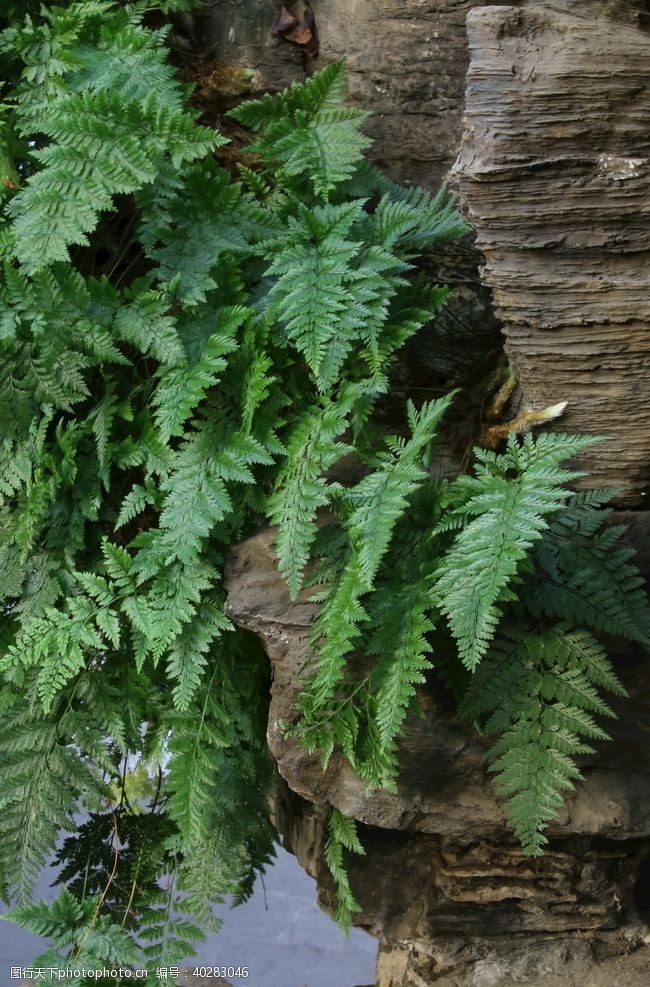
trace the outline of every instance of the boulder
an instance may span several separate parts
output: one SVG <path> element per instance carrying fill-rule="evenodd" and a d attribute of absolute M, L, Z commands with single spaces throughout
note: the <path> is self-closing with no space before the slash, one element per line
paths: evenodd
<path fill-rule="evenodd" d="M 227 568 L 228 612 L 233 621 L 258 635 L 270 657 L 273 678 L 268 730 L 269 746 L 283 780 L 276 807 L 279 830 L 306 870 L 318 880 L 321 905 L 332 912 L 335 906 L 334 889 L 323 858 L 325 820 L 332 805 L 358 820 L 366 855 L 347 858 L 353 889 L 363 909 L 354 922 L 374 934 L 381 942 L 378 976 L 379 987 L 531 984 L 566 972 L 575 979 L 553 981 L 559 984 L 590 984 L 601 960 L 644 950 L 645 914 L 650 908 L 650 717 L 650 684 L 639 654 L 621 653 L 620 674 L 631 696 L 618 705 L 619 718 L 611 729 L 613 741 L 581 764 L 586 780 L 568 799 L 560 819 L 549 829 L 550 845 L 543 858 L 525 858 L 508 827 L 488 776 L 484 755 L 487 742 L 457 720 L 442 688 L 430 687 L 419 695 L 423 718 L 409 718 L 400 753 L 400 774 L 397 793 L 369 792 L 344 759 L 334 756 L 326 770 L 293 739 L 285 737 L 285 725 L 292 722 L 301 678 L 310 662 L 309 627 L 316 610 L 305 594 L 292 603 L 275 563 L 273 533 L 269 528 L 236 548 Z M 644 515 L 629 515 L 632 542 L 647 541 L 648 526 Z M 643 951 L 646 972 L 650 980 L 650 951 Z"/>

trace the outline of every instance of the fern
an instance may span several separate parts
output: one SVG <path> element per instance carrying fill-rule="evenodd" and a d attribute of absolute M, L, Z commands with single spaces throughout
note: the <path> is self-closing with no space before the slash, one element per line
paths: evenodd
<path fill-rule="evenodd" d="M 132 938 L 117 924 L 112 922 L 105 916 L 93 918 L 98 902 L 88 898 L 81 904 L 66 888 L 51 905 L 44 902 L 17 907 L 1 917 L 36 935 L 54 940 L 54 947 L 39 956 L 33 965 L 37 968 L 50 969 L 63 972 L 70 969 L 76 981 L 82 983 L 93 983 L 93 976 L 84 976 L 91 971 L 102 971 L 106 966 L 132 968 L 139 963 L 140 953 Z M 63 956 L 60 950 L 73 951 Z"/>
<path fill-rule="evenodd" d="M 34 714 L 22 704 L 4 714 L 0 734 L 0 750 L 4 764 L 0 781 L 0 884 L 21 903 L 29 899 L 33 883 L 45 862 L 61 828 L 72 826 L 72 815 L 81 797 L 102 793 L 100 781 L 92 767 L 81 762 L 72 745 L 73 716 L 67 708 L 46 716 Z"/>
<path fill-rule="evenodd" d="M 335 883 L 338 900 L 336 918 L 343 930 L 348 933 L 354 913 L 362 910 L 352 891 L 344 862 L 344 849 L 363 855 L 364 851 L 357 835 L 355 821 L 345 816 L 334 807 L 329 814 L 327 825 L 328 833 L 324 849 L 325 861 Z"/>
<path fill-rule="evenodd" d="M 368 784 L 395 788 L 408 716 L 449 627 L 468 680 L 467 715 L 501 736 L 493 757 L 514 824 L 528 851 L 537 853 L 565 787 L 577 780 L 574 757 L 601 736 L 602 690 L 618 691 L 616 678 L 594 636 L 621 635 L 646 646 L 650 624 L 644 590 L 617 526 L 605 528 L 604 494 L 572 495 L 577 470 L 561 467 L 594 439 L 556 435 L 510 440 L 504 454 L 477 452 L 474 472 L 441 484 L 433 440 L 451 398 L 408 406 L 389 436 L 380 399 L 391 389 L 397 350 L 440 311 L 450 292 L 413 271 L 418 253 L 466 230 L 450 199 L 396 186 L 366 161 L 365 112 L 345 103 L 345 68 L 333 64 L 284 92 L 244 103 L 233 111 L 241 141 L 223 153 L 224 136 L 201 125 L 167 56 L 166 28 L 151 29 L 151 4 L 92 0 L 59 5 L 11 4 L 3 11 L 0 53 L 6 85 L 0 119 L 0 601 L 0 885 L 7 899 L 25 902 L 61 831 L 65 892 L 54 905 L 19 906 L 11 920 L 56 938 L 47 966 L 95 969 L 99 964 L 176 962 L 215 920 L 215 902 L 245 899 L 274 850 L 269 805 L 272 776 L 266 742 L 269 685 L 265 660 L 254 642 L 226 618 L 223 571 L 231 547 L 266 523 L 275 524 L 277 561 L 293 599 L 310 583 L 321 606 L 292 730 L 325 763 L 339 751 Z M 345 871 L 345 850 L 360 850 L 353 822 L 333 812 L 325 853 L 339 892 L 339 919 L 347 925 L 357 908 Z"/>
<path fill-rule="evenodd" d="M 408 506 L 409 498 L 427 477 L 425 452 L 433 440 L 440 421 L 450 402 L 451 396 L 424 405 L 418 410 L 411 404 L 407 407 L 411 437 L 407 440 L 388 439 L 388 453 L 377 456 L 377 467 L 346 494 L 346 499 L 351 508 L 346 524 L 352 545 L 355 549 L 367 586 L 372 586 L 384 555 L 390 543 L 395 525 Z"/>
<path fill-rule="evenodd" d="M 359 644 L 363 625 L 370 619 L 363 598 L 373 590 L 375 577 L 389 545 L 395 524 L 408 507 L 409 498 L 428 476 L 424 467 L 425 451 L 434 438 L 435 430 L 450 399 L 446 398 L 423 406 L 418 413 L 410 406 L 409 416 L 412 435 L 408 441 L 388 440 L 388 452 L 378 456 L 375 470 L 344 494 L 349 549 L 345 567 L 320 613 L 314 629 L 314 642 L 318 652 L 317 667 L 298 703 L 305 721 L 301 732 L 311 750 L 321 745 L 326 759 L 332 749 L 319 730 L 320 711 L 327 710 L 343 680 L 346 657 Z M 325 717 L 326 734 L 337 727 Z"/>
<path fill-rule="evenodd" d="M 647 645 L 650 633 L 647 605 L 643 579 L 632 562 L 634 550 L 617 545 L 626 530 L 625 525 L 605 526 L 612 512 L 594 510 L 594 502 L 599 506 L 611 498 L 611 493 L 602 493 L 596 497 L 591 493 L 573 495 L 562 514 L 549 526 L 536 552 L 536 558 L 546 574 L 527 599 L 527 605 L 536 616 L 542 614 L 567 621 L 576 626 L 588 627 L 597 632 L 607 632 Z"/>
<path fill-rule="evenodd" d="M 477 666 L 489 646 L 500 616 L 498 601 L 513 599 L 512 591 L 504 594 L 533 545 L 548 526 L 548 519 L 559 513 L 570 496 L 564 484 L 578 477 L 580 472 L 560 468 L 559 464 L 597 441 L 590 437 L 571 437 L 546 434 L 535 441 L 528 435 L 520 445 L 515 436 L 509 439 L 507 451 L 501 455 L 483 451 L 477 452 L 476 476 L 458 479 L 454 492 L 462 504 L 448 514 L 446 523 L 458 523 L 463 526 L 440 568 L 435 589 L 441 610 L 447 616 L 463 662 L 471 671 Z"/>
<path fill-rule="evenodd" d="M 161 374 L 153 401 L 155 408 L 154 417 L 162 441 L 167 444 L 171 437 L 183 435 L 183 427 L 196 407 L 204 400 L 207 389 L 215 386 L 219 379 L 219 375 L 227 366 L 226 356 L 236 348 L 236 331 L 250 314 L 244 307 L 234 307 L 221 312 L 219 330 L 211 334 L 205 342 L 199 357 L 192 363 L 179 361 L 178 365 L 166 368 Z"/>
<path fill-rule="evenodd" d="M 572 789 L 582 776 L 575 762 L 576 756 L 595 752 L 588 741 L 609 739 L 593 715 L 611 716 L 612 712 L 598 693 L 603 688 L 621 696 L 624 691 L 601 647 L 587 632 L 571 632 L 562 624 L 549 631 L 539 633 L 529 627 L 500 638 L 477 670 L 463 704 L 462 713 L 479 722 L 487 733 L 497 733 L 501 735 L 489 754 L 499 790 L 507 797 L 507 816 L 528 855 L 538 856 L 547 840 L 542 830 L 555 819 L 563 803 L 563 792 Z"/>
<path fill-rule="evenodd" d="M 295 598 L 302 585 L 302 572 L 310 556 L 310 550 L 317 532 L 316 516 L 318 510 L 328 504 L 335 488 L 327 482 L 326 474 L 351 448 L 338 440 L 349 424 L 349 415 L 358 394 L 353 388 L 349 388 L 335 401 L 325 400 L 309 414 L 304 414 L 287 441 L 287 458 L 278 478 L 275 489 L 269 500 L 269 517 L 280 528 L 276 544 L 279 568 L 287 580 L 291 595 Z"/>
<path fill-rule="evenodd" d="M 303 179 L 312 184 L 317 197 L 327 198 L 334 188 L 352 175 L 370 141 L 358 128 L 368 114 L 363 111 L 340 105 L 346 94 L 345 70 L 341 64 L 333 63 L 302 85 L 295 85 L 285 92 L 276 96 L 268 96 L 259 101 L 241 104 L 231 115 L 241 123 L 263 133 L 252 149 L 268 160 L 281 163 L 276 173 L 280 182 Z"/>
<path fill-rule="evenodd" d="M 372 722 L 377 727 L 369 733 L 363 768 L 364 775 L 375 784 L 392 789 L 399 770 L 397 742 L 402 732 L 405 718 L 417 696 L 417 688 L 424 683 L 427 671 L 433 667 L 431 646 L 428 636 L 433 632 L 435 616 L 431 611 L 431 590 L 432 574 L 435 570 L 435 550 L 427 537 L 415 540 L 409 539 L 388 556 L 384 580 L 379 579 L 369 607 L 372 630 L 366 645 L 367 652 L 375 657 Z"/>

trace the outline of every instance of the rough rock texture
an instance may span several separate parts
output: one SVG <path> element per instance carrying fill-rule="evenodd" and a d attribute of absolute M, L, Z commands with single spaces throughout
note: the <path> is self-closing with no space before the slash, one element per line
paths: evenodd
<path fill-rule="evenodd" d="M 347 765 L 335 757 L 326 771 L 293 740 L 284 740 L 281 722 L 291 722 L 299 677 L 311 661 L 306 637 L 315 608 L 304 598 L 291 604 L 275 564 L 271 531 L 264 531 L 241 545 L 233 554 L 227 574 L 228 610 L 234 622 L 259 634 L 273 665 L 273 682 L 268 731 L 269 746 L 287 786 L 277 808 L 279 827 L 307 870 L 318 878 L 323 906 L 332 908 L 333 890 L 322 857 L 324 819 L 331 804 L 361 821 L 366 856 L 349 860 L 353 886 L 364 910 L 357 921 L 382 941 L 378 973 L 380 987 L 404 987 L 527 984 L 567 971 L 575 978 L 556 983 L 591 985 L 595 962 L 640 948 L 647 930 L 639 914 L 647 906 L 643 885 L 650 875 L 644 861 L 650 853 L 650 685 L 636 653 L 621 656 L 621 674 L 630 693 L 612 730 L 614 742 L 583 764 L 585 780 L 550 833 L 553 841 L 545 858 L 525 859 L 508 829 L 488 778 L 483 757 L 485 743 L 457 721 L 439 688 L 421 694 L 424 719 L 410 719 L 401 752 L 401 775 L 397 794 L 369 793 Z M 648 544 L 646 517 L 632 514 L 631 543 Z M 650 954 L 643 968 L 650 982 Z"/>
<path fill-rule="evenodd" d="M 374 113 L 368 129 L 376 141 L 375 158 L 397 180 L 437 188 L 455 158 L 460 138 L 464 79 L 468 61 L 465 25 L 466 13 L 477 4 L 474 0 L 311 0 L 319 38 L 319 57 L 312 59 L 291 43 L 270 34 L 281 4 L 273 0 L 212 0 L 204 34 L 216 58 L 229 63 L 258 69 L 260 88 L 277 88 L 332 61 L 345 58 L 349 70 L 351 99 Z"/>
<path fill-rule="evenodd" d="M 305 77 L 305 59 L 301 50 L 282 39 L 272 35 L 271 30 L 280 6 L 275 0 L 208 0 L 201 26 L 202 40 L 208 47 L 212 57 L 223 64 L 256 70 L 255 88 L 261 91 L 277 91 L 294 81 Z"/>
<path fill-rule="evenodd" d="M 581 457 L 581 464 L 593 474 L 590 483 L 627 487 L 622 502 L 641 505 L 650 485 L 650 394 L 646 385 L 650 368 L 650 128 L 650 39 L 648 3 L 559 1 L 524 6 L 473 7 L 467 18 L 471 61 L 467 82 L 465 136 L 456 169 L 486 263 L 485 274 L 505 329 L 508 356 L 519 378 L 526 403 L 538 408 L 568 399 L 571 404 L 559 428 L 606 434 L 609 440 Z"/>

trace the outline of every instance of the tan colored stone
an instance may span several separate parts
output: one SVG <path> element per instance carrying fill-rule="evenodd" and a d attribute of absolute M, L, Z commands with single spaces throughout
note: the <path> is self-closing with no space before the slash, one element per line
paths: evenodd
<path fill-rule="evenodd" d="M 635 3 L 531 2 L 524 6 L 473 7 L 467 18 L 471 61 L 467 79 L 464 138 L 456 170 L 486 264 L 484 272 L 504 327 L 508 357 L 519 378 L 525 404 L 539 409 L 568 399 L 569 409 L 556 428 L 609 436 L 607 441 L 582 455 L 579 462 L 590 474 L 589 485 L 624 486 L 621 502 L 641 505 L 650 487 L 650 333 L 650 129 L 650 38 Z"/>
<path fill-rule="evenodd" d="M 227 569 L 228 613 L 236 623 L 258 634 L 270 656 L 273 678 L 268 733 L 269 746 L 287 786 L 281 786 L 276 806 L 277 826 L 305 869 L 318 881 L 320 902 L 326 910 L 335 910 L 335 891 L 323 858 L 325 825 L 330 805 L 359 820 L 365 857 L 349 856 L 348 865 L 353 889 L 363 909 L 354 922 L 381 940 L 379 987 L 406 987 L 536 984 L 538 979 L 572 969 L 585 979 L 599 959 L 639 949 L 648 930 L 639 915 L 633 892 L 650 842 L 650 683 L 638 655 L 625 655 L 621 673 L 631 696 L 619 705 L 620 719 L 610 728 L 615 741 L 582 763 L 586 780 L 569 799 L 560 821 L 548 831 L 552 841 L 544 858 L 526 858 L 506 825 L 485 767 L 485 741 L 460 724 L 435 688 L 420 694 L 424 718 L 410 718 L 400 753 L 401 770 L 397 794 L 369 792 L 344 761 L 335 756 L 324 773 L 317 758 L 305 753 L 295 740 L 285 738 L 282 724 L 292 721 L 299 680 L 312 662 L 307 635 L 316 609 L 304 596 L 292 604 L 276 567 L 272 530 L 265 530 L 235 549 Z M 634 515 L 638 541 L 647 536 L 647 522 Z"/>

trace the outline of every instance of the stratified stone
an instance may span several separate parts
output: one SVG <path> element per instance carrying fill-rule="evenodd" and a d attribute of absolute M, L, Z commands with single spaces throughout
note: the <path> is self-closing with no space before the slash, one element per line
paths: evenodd
<path fill-rule="evenodd" d="M 379 987 L 404 987 L 536 984 L 542 977 L 568 971 L 574 979 L 556 981 L 569 987 L 587 985 L 600 959 L 626 954 L 642 946 L 647 929 L 642 919 L 650 839 L 650 687 L 641 656 L 632 652 L 622 657 L 620 673 L 631 695 L 617 706 L 621 718 L 609 728 L 614 740 L 581 764 L 586 779 L 568 799 L 559 821 L 548 830 L 551 842 L 544 858 L 526 858 L 507 825 L 485 767 L 486 742 L 458 721 L 441 691 L 433 687 L 420 693 L 423 718 L 409 718 L 400 752 L 398 793 L 370 792 L 342 758 L 333 757 L 327 771 L 293 739 L 285 739 L 284 726 L 295 718 L 294 706 L 302 677 L 312 661 L 307 638 L 316 607 L 304 596 L 292 604 L 276 567 L 272 530 L 263 531 L 234 550 L 227 570 L 228 612 L 233 621 L 259 635 L 271 659 L 273 678 L 268 731 L 269 746 L 284 782 L 276 807 L 278 827 L 306 870 L 318 880 L 321 905 L 333 912 L 336 895 L 323 856 L 325 822 L 331 805 L 358 820 L 366 856 L 347 859 L 353 888 L 363 910 L 354 922 L 380 939 Z M 647 538 L 647 518 L 631 515 L 638 543 Z"/>
<path fill-rule="evenodd" d="M 650 44 L 647 3 L 561 0 L 531 3 L 520 6 L 473 7 L 467 18 L 471 61 L 467 78 L 464 140 L 455 170 L 486 262 L 484 273 L 504 328 L 507 354 L 520 382 L 525 404 L 538 409 L 567 400 L 570 407 L 557 426 L 560 430 L 604 434 L 608 439 L 579 457 L 592 485 L 624 487 L 620 502 L 641 507 L 650 488 L 650 338 Z"/>
<path fill-rule="evenodd" d="M 211 0 L 204 35 L 216 59 L 257 70 L 260 89 L 277 89 L 333 61 L 343 59 L 348 67 L 350 99 L 373 113 L 367 128 L 376 141 L 374 157 L 397 181 L 437 188 L 454 160 L 460 140 L 464 78 L 468 62 L 465 23 L 466 14 L 475 4 L 474 0 L 312 0 L 311 4 L 318 32 L 319 56 L 312 59 L 297 47 L 270 33 L 281 5 L 273 0 Z"/>

